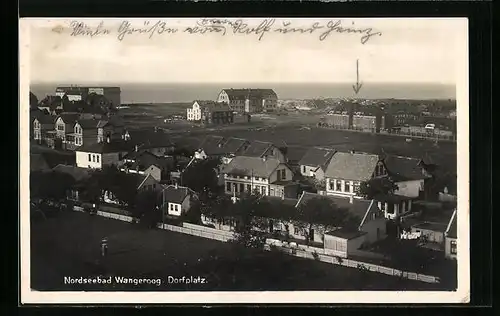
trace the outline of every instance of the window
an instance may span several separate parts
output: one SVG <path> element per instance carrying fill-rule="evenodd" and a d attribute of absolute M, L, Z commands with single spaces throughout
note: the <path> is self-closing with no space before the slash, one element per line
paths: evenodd
<path fill-rule="evenodd" d="M 299 227 L 294 227 L 294 235 L 302 236 L 303 235 L 302 233 L 302 229 Z"/>
<path fill-rule="evenodd" d="M 231 190 L 231 182 L 226 182 L 226 191 L 230 192 Z"/>
<path fill-rule="evenodd" d="M 249 184 L 246 185 L 246 190 L 247 192 L 251 192 L 251 185 Z"/>
<path fill-rule="evenodd" d="M 244 192 L 244 185 L 245 184 L 241 183 L 239 185 L 239 192 Z"/>
<path fill-rule="evenodd" d="M 173 204 L 169 204 L 169 210 L 173 210 Z"/>
<path fill-rule="evenodd" d="M 350 192 L 350 182 L 346 181 L 345 182 L 344 191 L 346 192 Z"/>
<path fill-rule="evenodd" d="M 304 166 L 302 167 L 303 173 L 306 173 L 306 166 Z"/>
<path fill-rule="evenodd" d="M 281 177 L 282 179 L 286 179 L 286 169 L 282 169 L 281 172 Z"/>
<path fill-rule="evenodd" d="M 359 182 L 357 182 L 355 183 L 354 184 L 353 190 L 355 194 L 356 193 L 358 192 L 360 187 L 360 183 Z"/>
<path fill-rule="evenodd" d="M 91 159 L 91 154 L 88 154 L 88 160 L 90 163 Z"/>
<path fill-rule="evenodd" d="M 92 161 L 95 162 L 95 155 L 92 155 Z"/>
<path fill-rule="evenodd" d="M 457 253 L 457 245 L 456 241 L 452 240 L 451 242 L 450 240 L 450 253 L 456 255 Z"/>
<path fill-rule="evenodd" d="M 261 194 L 265 195 L 266 193 L 266 187 L 265 186 L 261 186 Z"/>
<path fill-rule="evenodd" d="M 99 163 L 100 156 L 98 155 L 96 155 L 96 162 Z"/>
<path fill-rule="evenodd" d="M 342 181 L 340 180 L 335 180 L 336 185 L 335 190 L 336 191 L 342 191 Z"/>
<path fill-rule="evenodd" d="M 176 203 L 175 208 L 176 213 L 177 212 L 179 207 Z"/>

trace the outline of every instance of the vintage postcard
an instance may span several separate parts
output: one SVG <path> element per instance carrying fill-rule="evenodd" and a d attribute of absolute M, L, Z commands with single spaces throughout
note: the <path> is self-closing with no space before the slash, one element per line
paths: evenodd
<path fill-rule="evenodd" d="M 468 19 L 431 18 L 207 18 L 115 18 L 20 19 L 20 219 L 22 304 L 77 304 L 290 303 L 469 303 L 469 180 Z"/>

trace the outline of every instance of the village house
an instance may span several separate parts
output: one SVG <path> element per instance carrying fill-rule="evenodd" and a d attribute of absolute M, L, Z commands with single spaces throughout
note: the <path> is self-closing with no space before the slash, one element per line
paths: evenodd
<path fill-rule="evenodd" d="M 123 136 L 125 132 L 124 123 L 120 119 L 116 118 L 110 118 L 108 119 L 102 119 L 98 121 L 97 128 L 97 142 L 104 142 L 108 137 L 112 141 L 119 140 L 123 139 Z"/>
<path fill-rule="evenodd" d="M 188 121 L 200 121 L 201 119 L 202 107 L 206 104 L 214 102 L 215 101 L 207 100 L 195 100 L 190 108 L 187 109 L 187 116 L 186 116 Z"/>
<path fill-rule="evenodd" d="M 314 178 L 319 181 L 324 180 L 325 176 L 325 172 L 328 165 L 336 150 L 328 148 L 311 147 L 305 154 L 299 162 L 300 170 L 301 175 L 305 177 L 310 177 Z"/>
<path fill-rule="evenodd" d="M 34 118 L 33 123 L 33 139 L 39 143 L 41 143 L 47 139 L 47 133 L 51 131 L 53 132 L 52 138 L 51 139 L 56 136 L 54 131 L 55 121 L 56 117 L 49 115 L 41 115 L 39 116 Z"/>
<path fill-rule="evenodd" d="M 70 135 L 69 140 L 67 139 L 67 135 L 73 133 L 74 129 L 74 125 L 79 118 L 79 114 L 64 114 L 64 113 L 57 116 L 55 123 L 55 147 L 60 147 L 66 150 L 66 147 L 71 148 L 72 138 Z"/>
<path fill-rule="evenodd" d="M 328 227 L 323 224 L 318 223 L 312 225 L 309 232 L 304 231 L 304 226 L 310 225 L 301 225 L 293 221 L 272 220 L 272 224 L 270 224 L 270 232 L 279 233 L 274 236 L 283 236 L 287 235 L 294 240 L 304 240 L 308 238 L 311 245 L 324 248 L 326 254 L 345 258 L 353 255 L 364 256 L 368 255 L 363 249 L 371 244 L 386 238 L 386 221 L 383 214 L 377 206 L 375 200 L 353 199 L 344 197 L 326 196 L 307 192 L 303 192 L 295 205 L 296 208 L 303 207 L 311 200 L 317 198 L 329 198 L 340 209 L 347 210 L 349 215 L 359 221 L 356 227 Z M 377 255 L 370 253 L 372 257 Z"/>
<path fill-rule="evenodd" d="M 225 181 L 225 193 L 237 195 L 244 193 L 249 193 L 258 192 L 263 195 L 269 195 L 274 196 L 282 194 L 286 194 L 287 185 L 292 181 L 293 174 L 289 167 L 275 158 L 236 156 L 227 165 L 223 167 L 222 173 Z M 291 196 L 292 198 L 297 196 Z"/>
<path fill-rule="evenodd" d="M 214 101 L 208 100 L 197 100 L 193 103 L 192 107 L 187 109 L 187 120 L 200 122 L 206 125 L 229 124 L 234 122 L 234 114 L 227 104 L 223 103 L 219 103 Z"/>
<path fill-rule="evenodd" d="M 51 115 L 57 115 L 63 112 L 64 108 L 64 104 L 62 96 L 52 95 L 47 95 L 46 97 L 39 102 L 38 107 L 40 110 L 45 111 Z"/>
<path fill-rule="evenodd" d="M 272 112 L 276 110 L 278 102 L 277 94 L 271 89 L 223 89 L 219 94 L 217 101 L 218 102 L 227 104 L 232 110 L 241 113 L 249 113 Z"/>
<path fill-rule="evenodd" d="M 283 149 L 279 148 L 270 142 L 258 141 L 254 140 L 247 147 L 240 155 L 247 157 L 252 157 L 265 158 L 263 157 L 278 159 L 281 163 L 285 163 L 287 161 L 284 152 L 283 154 Z"/>
<path fill-rule="evenodd" d="M 213 125 L 230 124 L 234 122 L 234 114 L 227 104 L 223 103 L 215 103 L 205 105 L 202 108 L 201 119 L 201 123 L 205 125 Z"/>
<path fill-rule="evenodd" d="M 162 193 L 162 207 L 161 207 L 163 218 L 168 217 L 178 217 L 191 209 L 192 203 L 192 199 L 196 197 L 196 193 L 192 190 L 186 187 L 181 186 L 174 184 L 176 185 L 171 185 L 163 186 Z"/>
<path fill-rule="evenodd" d="M 425 181 L 431 178 L 421 164 L 421 159 L 391 155 L 387 155 L 383 160 L 388 173 L 388 174 L 398 187 L 393 194 L 413 198 L 423 198 L 424 193 Z"/>
<path fill-rule="evenodd" d="M 455 209 L 444 209 L 441 207 L 426 207 L 425 209 L 420 211 L 416 214 L 411 214 L 402 218 L 401 223 L 402 221 L 403 230 L 420 236 L 421 246 L 423 247 L 445 252 L 446 248 L 446 232 L 450 230 L 451 224 L 455 215 Z"/>
<path fill-rule="evenodd" d="M 68 188 L 67 193 L 67 199 L 73 202 L 81 202 L 81 197 L 82 193 L 85 189 L 85 183 L 84 181 L 90 178 L 91 174 L 89 169 L 68 165 L 63 164 L 59 164 L 52 169 L 53 171 L 70 175 L 73 179 L 75 183 L 72 187 Z"/>
<path fill-rule="evenodd" d="M 75 123 L 73 133 L 68 133 L 66 136 L 66 149 L 73 150 L 81 146 L 86 145 L 90 145 L 94 144 L 98 142 L 97 133 L 97 127 L 100 120 L 92 119 L 78 119 Z"/>
<path fill-rule="evenodd" d="M 220 136 L 209 135 L 204 138 L 194 156 L 197 159 L 204 159 L 208 157 L 220 157 L 225 165 L 236 155 L 241 155 L 247 148 L 250 144 L 250 142 L 244 139 L 237 138 L 231 137 L 227 139 Z"/>
<path fill-rule="evenodd" d="M 176 147 L 170 138 L 169 135 L 155 128 L 154 130 L 147 130 L 125 131 L 122 138 L 135 146 L 140 150 L 145 150 L 157 156 L 164 156 L 171 155 L 175 151 Z"/>
<path fill-rule="evenodd" d="M 158 181 L 162 182 L 170 179 L 169 175 L 174 166 L 173 156 L 158 156 L 146 150 L 138 150 L 137 147 L 134 151 L 130 152 L 124 156 L 120 170 L 128 173 L 149 174 Z"/>
<path fill-rule="evenodd" d="M 108 137 L 107 141 L 79 147 L 76 150 L 76 164 L 78 167 L 87 168 L 100 169 L 104 166 L 109 166 L 113 165 L 118 166 L 120 165 L 123 157 L 126 154 L 132 149 L 130 144 L 124 141 L 116 141 L 112 142 Z"/>
<path fill-rule="evenodd" d="M 160 192 L 162 188 L 161 184 L 150 174 L 137 174 L 129 173 L 124 175 L 128 176 L 130 181 L 125 181 L 126 183 L 117 184 L 118 186 L 122 186 L 122 190 L 124 185 L 128 185 L 128 186 L 132 185 L 135 187 L 128 187 L 139 192 L 144 190 Z M 123 204 L 117 199 L 115 190 L 119 188 L 112 188 L 108 190 L 104 190 L 103 195 L 103 202 L 111 204 Z"/>
<path fill-rule="evenodd" d="M 325 175 L 326 181 L 326 193 L 330 195 L 349 197 L 357 197 L 358 188 L 362 182 L 367 181 L 375 177 L 386 176 L 387 172 L 384 163 L 380 160 L 378 155 L 364 153 L 350 152 L 336 152 L 331 159 L 326 169 Z"/>
<path fill-rule="evenodd" d="M 445 257 L 449 259 L 455 259 L 456 261 L 457 255 L 457 210 L 455 210 L 452 216 L 452 218 L 445 232 Z"/>

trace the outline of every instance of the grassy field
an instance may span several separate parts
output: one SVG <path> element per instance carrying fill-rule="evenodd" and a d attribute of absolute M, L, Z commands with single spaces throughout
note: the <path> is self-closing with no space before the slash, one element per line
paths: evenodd
<path fill-rule="evenodd" d="M 168 231 L 144 229 L 136 225 L 75 212 L 63 212 L 57 217 L 32 224 L 31 233 L 31 287 L 37 290 L 156 290 L 164 291 L 185 290 L 320 290 L 389 290 L 404 289 L 421 290 L 438 289 L 436 285 L 406 280 L 370 272 L 361 272 L 356 269 L 336 266 L 315 261 L 288 256 L 283 260 L 273 261 L 273 253 L 263 253 L 250 254 L 235 264 L 231 245 L 215 241 Z M 208 283 L 195 287 L 165 284 L 161 286 L 139 287 L 101 286 L 86 287 L 64 284 L 63 280 L 65 276 L 84 277 L 96 275 L 159 278 L 166 280 L 168 276 L 196 276 L 206 277 Z M 100 259 L 99 244 L 102 237 L 108 237 L 109 255 L 104 261 Z M 207 259 L 209 255 L 215 253 L 221 258 L 215 263 Z M 279 271 L 266 278 L 263 271 Z"/>

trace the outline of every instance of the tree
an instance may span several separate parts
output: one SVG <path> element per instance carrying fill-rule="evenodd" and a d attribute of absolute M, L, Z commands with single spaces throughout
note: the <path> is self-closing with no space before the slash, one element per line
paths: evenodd
<path fill-rule="evenodd" d="M 268 228 L 268 219 L 262 216 L 269 208 L 270 204 L 263 200 L 260 195 L 251 194 L 240 197 L 238 201 L 232 205 L 231 209 L 236 220 L 235 233 L 235 238 L 231 241 L 238 245 L 248 248 L 255 248 L 260 249 L 264 246 L 266 238 L 265 234 Z"/>
<path fill-rule="evenodd" d="M 159 195 L 156 191 L 148 190 L 141 190 L 135 197 L 135 201 L 134 205 L 130 208 L 132 213 L 133 217 L 138 219 L 140 223 L 149 228 L 155 227 L 161 220 L 161 212 L 159 209 L 160 203 L 161 203 Z"/>
<path fill-rule="evenodd" d="M 209 158 L 205 159 L 196 160 L 182 172 L 182 185 L 190 188 L 199 194 L 200 194 L 200 199 L 204 199 L 205 194 L 209 199 L 219 192 L 218 175 L 218 170 L 221 163 L 220 158 Z"/>
<path fill-rule="evenodd" d="M 200 224 L 201 220 L 201 204 L 199 200 L 199 199 L 194 196 L 190 195 L 190 206 L 189 210 L 188 210 L 181 215 L 183 221 L 194 224 Z"/>
<path fill-rule="evenodd" d="M 212 199 L 206 200 L 199 200 L 200 213 L 205 216 L 215 220 L 221 222 L 226 218 L 231 215 L 231 210 L 233 203 L 229 196 L 225 195 L 218 195 Z"/>
<path fill-rule="evenodd" d="M 391 178 L 387 177 L 382 177 L 380 178 L 373 178 L 367 181 L 361 182 L 361 183 L 358 189 L 357 194 L 364 197 L 364 198 L 371 199 L 378 195 L 382 195 L 393 194 L 398 188 L 398 187 Z"/>
<path fill-rule="evenodd" d="M 30 173 L 30 197 L 32 201 L 39 200 L 40 204 L 44 204 L 49 201 L 55 202 L 59 202 L 67 197 L 68 189 L 72 188 L 75 183 L 74 178 L 68 174 L 54 171 L 35 171 Z"/>
<path fill-rule="evenodd" d="M 299 206 L 296 210 L 296 215 L 293 221 L 294 225 L 300 227 L 304 232 L 306 239 L 306 243 L 308 244 L 315 238 L 311 234 L 313 228 L 324 230 L 328 230 L 338 227 L 357 229 L 360 219 L 350 214 L 350 213 L 347 209 L 338 207 L 334 202 L 334 201 L 326 197 L 320 197 L 316 198 L 313 198 L 299 205 Z"/>
<path fill-rule="evenodd" d="M 30 97 L 30 108 L 32 109 L 36 109 L 38 106 L 39 101 L 35 94 L 34 95 L 31 91 L 29 95 Z"/>

